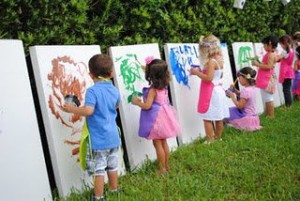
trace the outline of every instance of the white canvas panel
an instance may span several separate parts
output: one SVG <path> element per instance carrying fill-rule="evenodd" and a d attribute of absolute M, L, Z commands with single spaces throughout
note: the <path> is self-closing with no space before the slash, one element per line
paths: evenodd
<path fill-rule="evenodd" d="M 77 160 L 79 155 L 74 155 L 79 146 L 75 143 L 79 141 L 82 128 L 85 118 L 81 117 L 62 111 L 61 107 L 64 103 L 64 97 L 69 94 L 77 96 L 80 102 L 80 106 L 84 105 L 84 100 L 86 89 L 91 86 L 93 82 L 89 75 L 88 68 L 88 61 L 92 56 L 101 52 L 98 45 L 85 45 L 81 46 L 35 46 L 30 48 L 30 52 L 39 98 L 43 119 L 45 126 L 56 183 L 60 194 L 67 197 L 73 187 L 81 191 L 85 184 L 92 185 L 92 178 L 87 175 L 81 168 Z M 119 164 L 124 167 L 122 156 Z M 121 167 L 120 170 L 122 171 L 125 169 Z"/>
<path fill-rule="evenodd" d="M 51 191 L 48 178 L 39 131 L 36 114 L 25 57 L 22 40 L 0 40 L 0 58 L 1 62 L 0 75 L 0 89 L 1 93 L 0 106 L 0 162 L 1 166 L 0 177 L 0 200 L 7 201 L 29 200 L 33 201 L 48 200 L 52 200 Z"/>
<path fill-rule="evenodd" d="M 167 43 L 164 47 L 165 57 L 172 75 L 172 81 L 170 85 L 172 101 L 174 106 L 176 109 L 178 114 L 179 120 L 181 126 L 182 134 L 179 138 L 181 143 L 185 144 L 191 142 L 200 137 L 205 137 L 205 134 L 203 122 L 199 115 L 197 111 L 199 92 L 201 81 L 197 76 L 192 76 L 188 71 L 191 67 L 192 64 L 199 65 L 199 57 L 198 44 L 194 43 L 184 43 L 186 44 L 178 43 Z"/>
<path fill-rule="evenodd" d="M 275 66 L 274 71 L 276 75 L 276 88 L 275 92 L 273 96 L 274 96 L 274 106 L 277 107 L 281 105 L 284 98 L 283 99 L 282 86 L 278 81 L 279 72 L 280 64 L 281 63 L 277 63 Z M 263 44 L 261 43 L 254 43 L 255 52 L 255 56 L 257 56 L 258 57 L 261 62 L 263 58 L 263 57 L 266 53 L 266 52 L 263 47 Z M 278 49 L 279 51 L 281 50 L 279 49 Z"/>
<path fill-rule="evenodd" d="M 258 70 L 257 68 L 252 66 L 250 58 L 252 58 L 255 56 L 253 43 L 249 42 L 236 42 L 232 44 L 233 53 L 234 57 L 236 73 L 237 72 L 242 68 L 245 67 L 251 67 L 255 69 L 256 71 Z M 257 90 L 256 97 L 256 105 L 257 111 L 259 114 L 263 113 L 264 110 L 264 106 L 261 95 L 260 90 Z M 243 86 L 239 85 L 240 88 Z"/>
<path fill-rule="evenodd" d="M 182 128 L 182 135 L 180 138 L 181 143 L 190 143 L 195 139 L 199 137 L 205 137 L 204 125 L 202 120 L 199 116 L 197 110 L 198 101 L 199 93 L 199 89 L 201 84 L 201 80 L 196 76 L 191 76 L 188 71 L 192 65 L 199 65 L 199 52 L 197 43 L 167 43 L 164 48 L 165 48 L 165 56 L 170 69 L 172 73 L 171 92 L 173 102 L 175 107 L 178 112 L 179 116 L 179 120 Z M 221 45 L 224 58 L 224 72 L 223 76 L 224 90 L 228 88 L 233 81 L 231 67 L 228 52 L 227 46 L 224 42 Z M 232 100 L 227 99 L 226 103 L 228 107 L 233 106 Z"/>
<path fill-rule="evenodd" d="M 128 102 L 128 98 L 133 92 L 140 93 L 142 92 L 142 88 L 148 86 L 148 82 L 144 78 L 145 74 L 141 66 L 146 64 L 145 59 L 149 57 L 157 58 L 161 58 L 160 55 L 158 44 L 142 44 L 140 45 L 118 46 L 110 47 L 109 51 L 114 63 L 115 73 L 114 79 L 116 85 L 119 89 L 121 94 L 120 115 L 122 123 L 123 133 L 124 133 L 127 152 L 128 157 L 131 170 L 140 167 L 147 158 L 151 160 L 156 159 L 155 150 L 153 146 L 152 141 L 141 138 L 138 135 L 140 108 Z M 177 142 L 176 138 L 167 139 L 171 149 L 177 148 Z"/>

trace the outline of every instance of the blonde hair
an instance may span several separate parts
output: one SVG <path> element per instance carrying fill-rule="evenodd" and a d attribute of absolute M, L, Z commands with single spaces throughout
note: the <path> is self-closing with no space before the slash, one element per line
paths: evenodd
<path fill-rule="evenodd" d="M 204 66 L 208 61 L 208 60 L 217 55 L 219 55 L 222 60 L 220 61 L 223 62 L 222 55 L 222 51 L 220 43 L 220 41 L 216 36 L 212 35 L 207 35 L 209 36 L 201 36 L 199 40 L 199 46 L 200 60 L 201 66 Z"/>

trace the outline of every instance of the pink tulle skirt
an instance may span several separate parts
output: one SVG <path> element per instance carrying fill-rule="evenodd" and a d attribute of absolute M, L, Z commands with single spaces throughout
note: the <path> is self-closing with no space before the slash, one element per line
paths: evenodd
<path fill-rule="evenodd" d="M 259 130 L 263 127 L 260 126 L 260 120 L 258 115 L 250 115 L 252 116 L 247 116 L 237 119 L 235 119 L 228 122 L 234 127 L 241 130 L 246 131 L 254 131 Z"/>
<path fill-rule="evenodd" d="M 175 109 L 170 105 L 165 104 L 160 107 L 157 117 L 153 126 L 147 139 L 164 139 L 178 136 L 180 134 L 181 130 L 179 124 L 179 123 Z"/>

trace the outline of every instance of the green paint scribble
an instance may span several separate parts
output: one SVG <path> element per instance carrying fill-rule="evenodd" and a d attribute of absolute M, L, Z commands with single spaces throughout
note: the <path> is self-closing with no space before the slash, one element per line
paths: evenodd
<path fill-rule="evenodd" d="M 248 65 L 249 66 L 251 66 L 251 49 L 252 51 L 251 47 L 247 46 L 243 46 L 239 48 L 238 55 L 238 64 L 239 68 L 242 68 Z"/>
<path fill-rule="evenodd" d="M 130 92 L 130 94 L 127 98 L 127 102 L 131 102 L 132 98 L 132 96 L 142 96 L 142 93 L 136 90 L 136 89 L 135 85 L 136 81 L 142 81 L 143 79 L 141 76 L 140 71 L 142 71 L 141 63 L 138 61 L 137 56 L 136 54 L 127 54 L 124 56 L 122 56 L 115 59 L 116 62 L 121 62 L 120 68 L 122 79 L 123 77 L 123 83 L 125 87 L 126 90 Z"/>

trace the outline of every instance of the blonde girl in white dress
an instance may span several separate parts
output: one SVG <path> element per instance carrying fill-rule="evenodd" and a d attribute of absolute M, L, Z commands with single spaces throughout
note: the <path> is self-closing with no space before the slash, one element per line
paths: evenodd
<path fill-rule="evenodd" d="M 203 71 L 196 68 L 190 68 L 190 74 L 198 76 L 202 80 L 200 88 L 198 106 L 198 111 L 203 120 L 206 134 L 206 139 L 205 143 L 209 144 L 216 139 L 220 139 L 222 135 L 223 129 L 223 119 L 229 116 L 229 108 L 225 105 L 226 99 L 226 95 L 224 89 L 222 85 L 223 71 L 223 59 L 222 52 L 220 44 L 220 40 L 214 35 L 210 35 L 200 39 L 199 43 L 200 61 L 202 67 L 203 65 Z"/>

